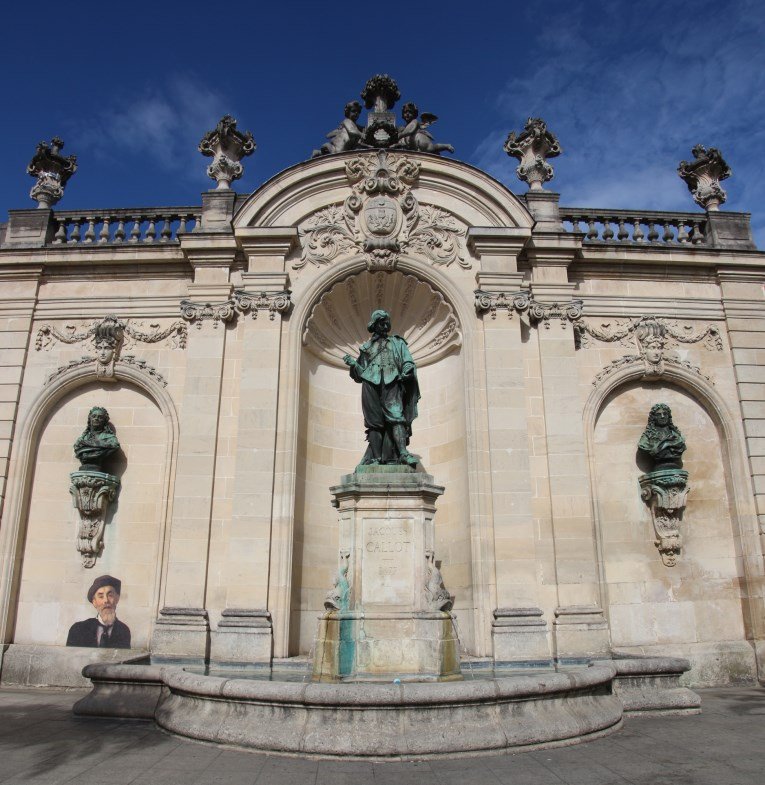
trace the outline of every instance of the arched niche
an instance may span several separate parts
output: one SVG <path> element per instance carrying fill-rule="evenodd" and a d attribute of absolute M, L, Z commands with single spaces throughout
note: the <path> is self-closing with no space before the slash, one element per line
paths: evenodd
<path fill-rule="evenodd" d="M 9 496 L 0 545 L 2 556 L 3 641 L 21 644 L 64 645 L 70 624 L 94 615 L 85 595 L 94 577 L 110 573 L 124 582 L 118 614 L 131 628 L 133 647 L 148 648 L 152 622 L 156 617 L 165 545 L 171 479 L 177 442 L 178 424 L 174 406 L 165 389 L 138 369 L 118 363 L 113 380 L 98 380 L 92 368 L 75 368 L 64 373 L 39 393 L 19 419 L 20 431 L 9 477 Z M 85 568 L 76 547 L 77 515 L 69 491 L 69 473 L 79 468 L 71 447 L 85 427 L 88 412 L 94 404 L 107 407 L 123 451 L 115 463 L 122 485 L 106 525 L 104 551 L 92 568 Z"/>
<path fill-rule="evenodd" d="M 436 558 L 442 561 L 442 570 L 447 587 L 457 596 L 456 609 L 473 608 L 472 559 L 468 482 L 467 409 L 465 362 L 461 345 L 462 319 L 450 299 L 410 265 L 406 271 L 370 272 L 356 265 L 327 283 L 303 314 L 301 336 L 294 521 L 292 548 L 292 576 L 289 653 L 307 653 L 313 645 L 317 619 L 336 572 L 339 546 L 337 514 L 330 504 L 329 486 L 338 484 L 342 475 L 352 472 L 365 451 L 360 385 L 353 383 L 341 358 L 347 351 L 355 356 L 359 345 L 368 338 L 366 323 L 373 308 L 384 307 L 392 312 L 393 332 L 411 339 L 411 349 L 416 362 L 422 395 L 410 449 L 421 456 L 423 465 L 447 491 L 438 501 L 436 520 Z M 472 634 L 472 623 L 468 618 L 462 631 L 466 638 Z"/>
<path fill-rule="evenodd" d="M 720 397 L 706 380 L 688 371 L 672 370 L 659 381 L 644 380 L 641 368 L 633 368 L 593 392 L 585 411 L 603 593 L 610 625 L 612 645 L 617 650 L 688 657 L 692 661 L 694 683 L 720 683 L 757 674 L 752 628 L 756 605 L 751 602 L 759 580 L 744 557 L 751 549 L 753 517 L 746 507 L 747 493 L 738 428 Z M 682 550 L 675 567 L 664 566 L 657 549 L 650 511 L 641 499 L 638 478 L 644 471 L 636 449 L 652 405 L 661 402 L 668 404 L 689 448 L 684 455 L 684 467 L 689 473 L 690 490 L 681 526 Z"/>

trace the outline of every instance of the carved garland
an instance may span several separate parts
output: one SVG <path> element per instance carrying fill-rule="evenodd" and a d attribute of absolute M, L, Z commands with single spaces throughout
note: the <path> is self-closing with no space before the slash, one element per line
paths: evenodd
<path fill-rule="evenodd" d="M 318 266 L 331 263 L 339 257 L 352 252 L 360 252 L 365 256 L 368 270 L 394 269 L 400 253 L 421 255 L 435 265 L 448 266 L 456 261 L 463 269 L 471 266 L 465 255 L 463 239 L 466 233 L 453 215 L 439 207 L 419 204 L 411 189 L 419 176 L 420 164 L 402 156 L 380 151 L 376 154 L 355 158 L 346 163 L 346 175 L 352 192 L 342 205 L 331 205 L 316 212 L 298 229 L 302 250 L 301 259 L 293 265 L 297 270 L 309 263 Z"/>
<path fill-rule="evenodd" d="M 702 372 L 700 368 L 667 352 L 668 345 L 701 343 L 708 351 L 722 351 L 723 347 L 721 335 L 716 325 L 708 325 L 702 330 L 696 331 L 690 326 L 648 315 L 627 322 L 617 321 L 613 326 L 609 323 L 594 326 L 581 321 L 575 324 L 575 334 L 578 348 L 590 345 L 590 337 L 606 342 L 615 342 L 625 346 L 628 339 L 633 341 L 638 350 L 638 354 L 628 354 L 614 360 L 597 374 L 592 383 L 595 387 L 613 373 L 630 365 L 642 363 L 644 378 L 655 378 L 664 374 L 666 365 L 683 368 L 713 384 L 712 380 Z"/>
<path fill-rule="evenodd" d="M 139 343 L 157 343 L 166 340 L 171 347 L 182 349 L 186 347 L 187 327 L 181 322 L 175 322 L 163 329 L 157 324 L 149 325 L 152 329 L 148 332 L 133 326 L 129 322 L 120 320 L 114 315 L 109 315 L 80 331 L 73 325 L 66 325 L 64 333 L 51 325 L 43 325 L 36 333 L 36 350 L 49 349 L 55 341 L 71 345 L 91 339 L 95 355 L 86 355 L 65 365 L 59 367 L 46 378 L 46 385 L 71 369 L 93 364 L 95 374 L 99 379 L 110 380 L 115 379 L 115 367 L 121 363 L 131 365 L 148 375 L 164 387 L 168 382 L 151 366 L 146 361 L 138 359 L 132 354 L 121 357 L 122 348 Z"/>

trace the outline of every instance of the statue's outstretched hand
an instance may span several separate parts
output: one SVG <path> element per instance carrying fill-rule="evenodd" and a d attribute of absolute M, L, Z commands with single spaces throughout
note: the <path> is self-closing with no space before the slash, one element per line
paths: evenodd
<path fill-rule="evenodd" d="M 351 355 L 346 354 L 343 358 L 344 363 L 350 367 L 354 367 L 357 364 L 355 359 L 350 356 Z"/>

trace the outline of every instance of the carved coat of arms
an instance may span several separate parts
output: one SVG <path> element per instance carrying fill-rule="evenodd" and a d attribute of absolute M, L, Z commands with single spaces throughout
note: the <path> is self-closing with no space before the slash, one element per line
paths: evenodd
<path fill-rule="evenodd" d="M 303 255 L 294 268 L 301 268 L 308 262 L 317 265 L 329 264 L 338 257 L 355 251 L 365 254 L 369 270 L 395 268 L 398 255 L 404 252 L 421 255 L 433 263 L 447 266 L 456 260 L 463 268 L 471 265 L 465 261 L 464 240 L 465 230 L 450 213 L 440 208 L 419 204 L 411 189 L 419 175 L 421 165 L 404 156 L 380 151 L 352 159 L 346 163 L 346 173 L 352 192 L 341 206 L 333 205 L 318 211 L 299 229 Z"/>

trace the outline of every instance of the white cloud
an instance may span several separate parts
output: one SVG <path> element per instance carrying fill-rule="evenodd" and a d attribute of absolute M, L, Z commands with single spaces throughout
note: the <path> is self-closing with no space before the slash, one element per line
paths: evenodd
<path fill-rule="evenodd" d="M 472 154 L 471 160 L 516 190 L 526 190 L 515 178 L 515 160 L 506 157 L 501 144 L 510 129 L 521 130 L 527 116 L 542 116 L 563 145 L 564 155 L 553 162 L 557 177 L 551 186 L 562 193 L 562 203 L 580 206 L 697 210 L 675 169 L 681 159 L 689 159 L 692 145 L 719 146 L 735 175 L 723 184 L 729 194 L 728 209 L 756 212 L 765 201 L 765 162 L 761 153 L 765 139 L 765 49 L 765 7 L 746 0 L 727 2 L 613 4 L 587 2 L 585 14 L 581 5 L 556 6 L 545 18 L 545 28 L 537 35 L 535 57 L 522 72 L 513 75 L 497 99 L 494 125 Z M 765 224 L 757 224 L 758 233 L 764 232 Z"/>
<path fill-rule="evenodd" d="M 141 93 L 128 94 L 122 98 L 122 105 L 107 108 L 87 120 L 81 135 L 95 155 L 117 164 L 133 158 L 123 152 L 144 156 L 162 172 L 198 181 L 205 179 L 206 163 L 196 149 L 204 133 L 214 127 L 222 115 L 231 112 L 223 96 L 187 76 L 176 76 L 168 79 L 166 83 L 145 88 Z"/>

